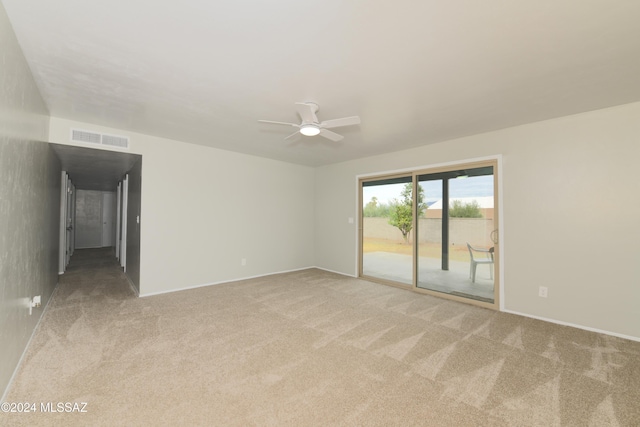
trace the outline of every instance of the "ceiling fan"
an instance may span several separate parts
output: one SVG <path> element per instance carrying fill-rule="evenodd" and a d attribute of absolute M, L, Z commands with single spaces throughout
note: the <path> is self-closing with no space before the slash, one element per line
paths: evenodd
<path fill-rule="evenodd" d="M 333 141 L 339 141 L 343 139 L 343 136 L 328 129 L 359 124 L 361 119 L 357 116 L 348 117 L 320 122 L 316 115 L 320 107 L 316 104 L 311 102 L 299 102 L 294 104 L 298 113 L 302 120 L 301 124 L 264 120 L 258 120 L 259 122 L 292 126 L 298 128 L 296 132 L 286 137 L 285 140 L 291 138 L 299 133 L 306 136 L 312 136 L 319 135 Z"/>

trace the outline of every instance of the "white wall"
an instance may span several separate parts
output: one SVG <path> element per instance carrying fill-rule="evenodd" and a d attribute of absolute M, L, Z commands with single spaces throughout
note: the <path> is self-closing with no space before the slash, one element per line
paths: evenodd
<path fill-rule="evenodd" d="M 356 224 L 349 224 L 346 218 L 356 216 L 356 175 L 432 165 L 501 154 L 503 158 L 503 190 L 502 199 L 504 211 L 502 244 L 504 275 L 505 310 L 512 311 L 640 339 L 640 180 L 638 173 L 640 154 L 640 102 L 621 106 L 507 129 L 421 147 L 414 149 L 322 167 L 316 170 L 316 266 L 353 275 L 356 269 Z M 546 300 L 537 296 L 540 285 L 549 287 L 549 296 Z"/>
<path fill-rule="evenodd" d="M 56 285 L 58 276 L 58 232 L 60 207 L 60 163 L 46 142 L 48 135 L 48 113 L 10 26 L 4 10 L 0 4 L 0 87 L 0 395 L 4 392 L 50 297 Z M 41 295 L 43 306 L 29 314 L 28 301 L 35 295 Z"/>
<path fill-rule="evenodd" d="M 56 143 L 83 146 L 69 141 L 69 128 L 74 127 L 101 132 L 130 136 L 130 152 L 142 155 L 141 256 L 140 275 L 140 294 L 145 295 L 307 267 L 314 265 L 314 168 L 302 166 L 109 128 L 51 117 L 49 141 Z M 248 260 L 246 266 L 241 266 L 241 258 Z"/>

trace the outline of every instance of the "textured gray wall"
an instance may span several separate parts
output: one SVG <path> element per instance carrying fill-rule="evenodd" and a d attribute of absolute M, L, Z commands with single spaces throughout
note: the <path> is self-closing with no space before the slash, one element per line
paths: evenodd
<path fill-rule="evenodd" d="M 46 142 L 48 138 L 49 115 L 7 19 L 4 9 L 0 4 L 0 104 L 0 391 L 5 391 L 30 337 L 57 282 L 58 233 L 60 198 L 60 163 Z M 36 295 L 42 295 L 43 307 L 35 309 L 30 316 L 27 301 Z"/>
<path fill-rule="evenodd" d="M 0 389 L 5 389 L 36 325 L 57 283 L 58 235 L 60 192 L 60 162 L 45 142 L 8 141 L 4 136 L 0 142 L 0 249 L 0 339 L 2 344 L 0 354 Z M 41 295 L 43 306 L 33 310 L 33 314 L 29 315 L 28 300 L 37 295 Z"/>

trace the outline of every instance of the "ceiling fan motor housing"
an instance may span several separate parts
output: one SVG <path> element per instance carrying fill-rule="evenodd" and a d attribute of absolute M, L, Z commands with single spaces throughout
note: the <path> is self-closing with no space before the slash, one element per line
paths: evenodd
<path fill-rule="evenodd" d="M 316 124 L 302 124 L 300 128 L 300 133 L 306 136 L 314 136 L 319 134 L 320 132 L 320 127 Z"/>

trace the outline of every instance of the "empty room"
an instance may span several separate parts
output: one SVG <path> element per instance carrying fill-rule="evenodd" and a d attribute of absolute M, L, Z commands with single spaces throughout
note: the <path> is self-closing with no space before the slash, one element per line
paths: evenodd
<path fill-rule="evenodd" d="M 640 135 L 640 2 L 633 0 L 538 2 L 471 1 L 274 2 L 0 0 L 0 425 L 209 425 L 640 426 Z"/>

